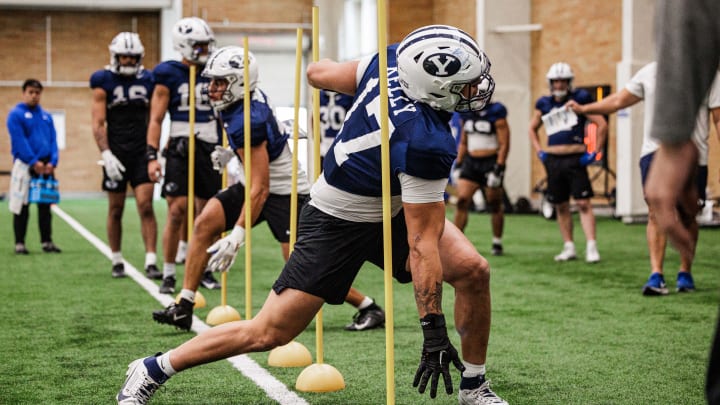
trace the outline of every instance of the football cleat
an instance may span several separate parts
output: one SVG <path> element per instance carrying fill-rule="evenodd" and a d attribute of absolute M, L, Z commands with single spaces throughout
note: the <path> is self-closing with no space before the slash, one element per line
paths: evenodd
<path fill-rule="evenodd" d="M 126 277 L 126 274 L 124 268 L 124 264 L 122 263 L 117 263 L 112 266 L 111 275 L 114 278 L 122 278 Z"/>
<path fill-rule="evenodd" d="M 170 276 L 163 278 L 163 279 L 162 283 L 159 288 L 159 292 L 165 294 L 173 294 L 175 291 L 175 286 L 176 280 L 174 276 Z"/>
<path fill-rule="evenodd" d="M 153 319 L 159 323 L 173 325 L 182 330 L 189 331 L 192 325 L 193 309 L 194 304 L 183 298 L 181 298 L 179 303 L 172 303 L 165 309 L 153 312 Z"/>
<path fill-rule="evenodd" d="M 28 255 L 29 253 L 24 243 L 16 243 L 15 248 L 15 254 L 17 254 Z"/>
<path fill-rule="evenodd" d="M 668 291 L 663 275 L 659 273 L 652 273 L 643 288 L 642 294 L 646 296 L 650 296 L 667 295 Z"/>
<path fill-rule="evenodd" d="M 42 250 L 47 253 L 61 253 L 61 249 L 58 247 L 52 242 L 43 242 L 42 245 Z"/>
<path fill-rule="evenodd" d="M 219 289 L 221 288 L 221 284 L 216 280 L 210 271 L 205 271 L 201 280 L 201 281 L 200 285 L 205 288 L 210 289 Z"/>
<path fill-rule="evenodd" d="M 600 261 L 600 256 L 599 252 L 595 243 L 588 243 L 586 249 L 586 262 L 589 263 L 596 263 Z"/>
<path fill-rule="evenodd" d="M 156 265 L 154 264 L 149 264 L 145 269 L 147 276 L 147 278 L 151 279 L 160 280 L 162 279 L 163 273 L 159 271 Z"/>
<path fill-rule="evenodd" d="M 577 258 L 574 246 L 570 246 L 566 245 L 560 253 L 554 257 L 554 260 L 560 262 L 574 260 Z"/>
<path fill-rule="evenodd" d="M 353 322 L 345 326 L 344 330 L 353 331 L 359 331 L 372 329 L 384 326 L 385 322 L 385 314 L 381 307 L 380 307 L 374 303 L 356 313 L 353 318 Z"/>
<path fill-rule="evenodd" d="M 491 252 L 493 256 L 502 256 L 503 254 L 503 248 L 502 244 L 498 243 L 493 243 L 492 245 Z"/>
<path fill-rule="evenodd" d="M 162 353 L 159 353 L 154 356 L 138 359 L 130 363 L 126 375 L 126 379 L 116 397 L 118 405 L 126 405 L 147 404 L 155 392 L 169 377 L 163 373 L 157 363 L 157 356 Z"/>
<path fill-rule="evenodd" d="M 460 389 L 458 396 L 458 401 L 460 405 L 488 405 L 492 404 L 499 405 L 508 405 L 508 402 L 507 402 L 494 393 L 490 387 L 490 380 L 481 375 L 477 377 L 482 381 L 478 388 L 470 389 Z"/>
<path fill-rule="evenodd" d="M 682 272 L 678 272 L 677 279 L 676 292 L 691 292 L 695 291 L 695 287 L 694 283 L 693 278 L 690 272 L 680 271 Z"/>

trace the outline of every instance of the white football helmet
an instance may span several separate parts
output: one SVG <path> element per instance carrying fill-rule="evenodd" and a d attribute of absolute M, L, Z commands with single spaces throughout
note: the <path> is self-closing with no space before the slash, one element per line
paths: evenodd
<path fill-rule="evenodd" d="M 227 46 L 219 49 L 212 53 L 202 73 L 203 76 L 212 79 L 225 79 L 229 82 L 227 88 L 223 94 L 222 99 L 217 101 L 211 100 L 211 104 L 218 110 L 222 110 L 237 101 L 243 99 L 244 95 L 244 48 L 236 46 Z M 258 64 L 253 54 L 248 51 L 249 85 L 250 92 L 255 90 L 258 80 Z"/>
<path fill-rule="evenodd" d="M 551 92 L 553 96 L 560 98 L 565 97 L 572 88 L 572 80 L 574 79 L 574 75 L 570 65 L 564 62 L 557 62 L 552 65 L 547 72 L 546 77 Z M 568 88 L 566 91 L 560 90 L 554 90 L 552 84 L 552 80 L 568 80 Z"/>
<path fill-rule="evenodd" d="M 434 109 L 449 111 L 476 111 L 482 109 L 490 99 L 493 93 L 495 84 L 490 74 L 490 61 L 471 36 L 458 28 L 445 25 L 431 25 L 417 29 L 408 35 L 398 46 L 396 54 L 400 84 L 407 96 L 414 100 L 426 103 Z M 471 85 L 469 98 L 463 95 L 466 85 Z"/>
<path fill-rule="evenodd" d="M 131 32 L 121 32 L 114 37 L 109 46 L 110 56 L 110 70 L 118 74 L 131 76 L 137 74 L 140 70 L 142 66 L 142 59 L 144 55 L 144 48 L 138 34 Z M 135 65 L 131 66 L 121 66 L 119 60 L 120 55 L 128 55 L 137 57 L 137 61 Z"/>
<path fill-rule="evenodd" d="M 197 17 L 188 17 L 178 21 L 173 28 L 172 36 L 174 49 L 178 51 L 187 60 L 195 64 L 205 64 L 209 55 L 213 50 L 215 42 L 213 31 L 205 21 Z M 201 44 L 208 44 L 208 50 L 207 54 L 201 54 L 202 50 L 198 45 Z"/>

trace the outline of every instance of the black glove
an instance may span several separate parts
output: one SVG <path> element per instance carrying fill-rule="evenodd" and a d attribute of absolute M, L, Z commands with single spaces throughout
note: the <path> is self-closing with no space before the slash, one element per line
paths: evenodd
<path fill-rule="evenodd" d="M 441 373 L 445 384 L 446 393 L 450 395 L 453 391 L 452 381 L 449 368 L 451 362 L 462 372 L 465 368 L 458 356 L 458 353 L 449 340 L 446 329 L 444 315 L 440 314 L 429 314 L 420 320 L 423 331 L 424 342 L 420 364 L 415 375 L 413 383 L 413 387 L 418 387 L 418 393 L 424 393 L 429 379 L 432 377 L 430 392 L 430 398 L 436 398 L 438 381 Z"/>

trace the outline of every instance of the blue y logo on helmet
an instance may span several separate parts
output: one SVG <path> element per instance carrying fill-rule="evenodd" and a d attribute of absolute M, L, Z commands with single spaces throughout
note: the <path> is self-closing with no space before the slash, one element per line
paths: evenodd
<path fill-rule="evenodd" d="M 459 59 L 452 54 L 444 53 L 438 53 L 428 56 L 423 62 L 423 69 L 431 75 L 439 77 L 447 77 L 455 74 L 461 69 L 461 63 Z"/>

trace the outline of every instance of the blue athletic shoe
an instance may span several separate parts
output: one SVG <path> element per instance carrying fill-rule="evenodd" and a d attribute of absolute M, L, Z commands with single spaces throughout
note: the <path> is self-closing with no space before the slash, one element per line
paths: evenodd
<path fill-rule="evenodd" d="M 646 296 L 650 296 L 667 295 L 668 291 L 663 275 L 659 273 L 652 273 L 648 280 L 644 286 L 642 292 Z"/>
<path fill-rule="evenodd" d="M 677 285 L 676 292 L 691 292 L 695 291 L 695 287 L 692 275 L 688 272 L 678 272 L 677 279 Z"/>

